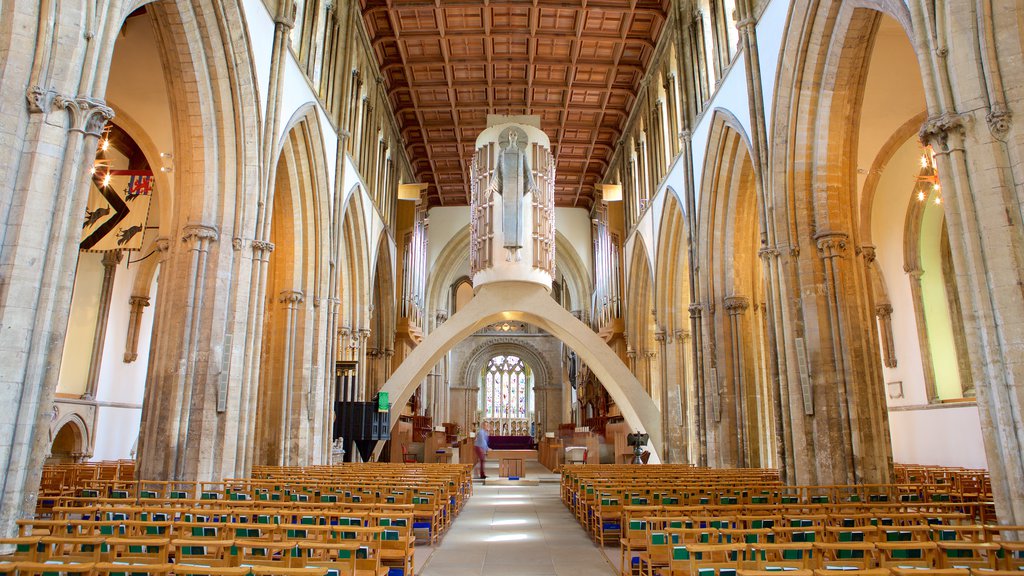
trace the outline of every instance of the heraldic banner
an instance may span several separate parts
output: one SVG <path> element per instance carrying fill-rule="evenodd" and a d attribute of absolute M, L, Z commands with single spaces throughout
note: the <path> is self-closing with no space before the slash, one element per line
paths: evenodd
<path fill-rule="evenodd" d="M 148 170 L 111 170 L 102 174 L 97 172 L 93 180 L 84 221 L 81 250 L 95 252 L 117 250 L 141 251 L 154 185 L 153 173 Z"/>

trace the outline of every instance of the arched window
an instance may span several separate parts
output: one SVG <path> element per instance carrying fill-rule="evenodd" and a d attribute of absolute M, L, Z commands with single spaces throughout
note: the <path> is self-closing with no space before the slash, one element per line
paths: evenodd
<path fill-rule="evenodd" d="M 513 419 L 526 418 L 527 412 L 527 368 L 524 362 L 517 356 L 499 356 L 492 358 L 485 369 L 485 403 L 484 410 L 485 418 Z"/>

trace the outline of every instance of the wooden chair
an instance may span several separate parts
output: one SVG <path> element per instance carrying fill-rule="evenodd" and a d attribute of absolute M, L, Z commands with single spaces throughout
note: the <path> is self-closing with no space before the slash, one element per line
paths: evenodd
<path fill-rule="evenodd" d="M 231 554 L 231 548 L 235 543 L 231 540 L 205 539 L 176 539 L 171 541 L 171 552 L 175 564 L 181 566 L 203 566 L 224 567 L 231 566 L 234 562 L 234 558 Z"/>
<path fill-rule="evenodd" d="M 821 569 L 815 569 L 813 572 L 814 576 L 891 576 L 891 571 L 886 568 L 874 568 L 870 569 L 859 569 L 843 570 Z"/>
<path fill-rule="evenodd" d="M 632 561 L 629 565 L 629 574 L 641 574 L 647 576 L 653 576 L 662 569 L 670 567 L 673 546 L 679 543 L 678 538 L 673 540 L 670 534 L 664 531 L 649 531 L 648 539 L 644 550 L 638 553 L 636 570 L 632 570 Z M 625 565 L 621 574 L 627 574 Z"/>
<path fill-rule="evenodd" d="M 688 547 L 690 556 L 688 569 L 690 576 L 724 576 L 724 573 L 735 572 L 739 569 L 742 556 L 746 549 L 744 544 L 693 544 Z"/>
<path fill-rule="evenodd" d="M 620 538 L 620 573 L 624 575 L 632 573 L 634 569 L 633 565 L 636 564 L 637 571 L 639 571 L 639 555 L 647 550 L 650 529 L 648 520 L 640 518 L 629 518 L 625 526 L 625 532 Z"/>
<path fill-rule="evenodd" d="M 810 570 L 816 567 L 814 555 L 814 543 L 759 543 L 748 545 L 745 566 L 755 570 L 764 571 Z"/>
<path fill-rule="evenodd" d="M 933 542 L 905 541 L 897 541 L 895 542 L 879 542 L 875 544 L 878 553 L 879 567 L 890 568 L 937 568 L 937 545 Z"/>
<path fill-rule="evenodd" d="M 938 569 L 979 569 L 994 570 L 998 568 L 999 560 L 1000 545 L 995 543 L 959 540 L 960 541 L 944 540 L 938 542 Z"/>
<path fill-rule="evenodd" d="M 157 565 L 169 563 L 170 542 L 168 538 L 126 537 L 115 537 L 106 539 L 105 543 L 108 548 L 105 560 L 113 564 L 134 564 Z"/>
<path fill-rule="evenodd" d="M 830 542 L 815 543 L 818 559 L 818 566 L 822 569 L 833 571 L 866 570 L 877 567 L 875 558 L 876 550 L 874 544 L 865 542 L 846 542 L 842 543 Z"/>
<path fill-rule="evenodd" d="M 381 530 L 377 536 L 377 552 L 382 566 L 389 569 L 393 567 L 400 568 L 403 576 L 413 576 L 414 568 L 414 547 L 407 530 L 404 537 L 398 527 L 388 527 Z"/>

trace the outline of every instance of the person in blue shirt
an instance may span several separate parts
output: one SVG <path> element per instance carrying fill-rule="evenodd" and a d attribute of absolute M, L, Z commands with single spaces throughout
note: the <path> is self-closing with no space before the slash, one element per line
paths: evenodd
<path fill-rule="evenodd" d="M 489 449 L 488 440 L 489 440 L 489 436 L 487 428 L 489 424 L 485 423 L 477 429 L 474 444 L 474 450 L 480 465 L 480 479 L 486 479 L 485 468 L 486 454 Z"/>

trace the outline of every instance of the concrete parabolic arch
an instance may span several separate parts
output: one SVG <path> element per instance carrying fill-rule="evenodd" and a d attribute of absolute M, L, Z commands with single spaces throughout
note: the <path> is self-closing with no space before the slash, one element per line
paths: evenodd
<path fill-rule="evenodd" d="M 421 381 L 448 350 L 484 326 L 505 320 L 526 322 L 545 330 L 572 348 L 604 386 L 618 407 L 630 428 L 649 434 L 650 463 L 659 463 L 662 446 L 659 410 L 627 367 L 595 332 L 556 303 L 542 285 L 530 282 L 504 281 L 482 285 L 469 303 L 432 332 L 415 348 L 390 377 L 381 390 L 388 393 L 391 403 L 391 422 L 397 422 L 399 415 Z M 379 441 L 374 451 L 374 458 L 378 458 L 384 443 Z"/>

